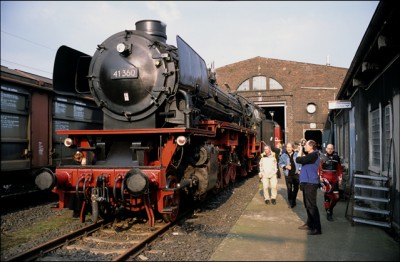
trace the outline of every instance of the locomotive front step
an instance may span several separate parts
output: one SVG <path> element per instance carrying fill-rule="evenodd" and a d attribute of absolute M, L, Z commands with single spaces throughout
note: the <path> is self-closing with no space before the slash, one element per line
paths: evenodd
<path fill-rule="evenodd" d="M 162 211 L 163 212 L 167 213 L 171 213 L 177 210 L 178 210 L 178 206 L 170 206 L 172 207 L 163 208 Z"/>

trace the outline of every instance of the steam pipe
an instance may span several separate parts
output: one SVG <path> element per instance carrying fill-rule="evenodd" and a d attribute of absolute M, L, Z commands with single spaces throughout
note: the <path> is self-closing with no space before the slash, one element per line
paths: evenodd
<path fill-rule="evenodd" d="M 79 178 L 76 184 L 76 196 L 79 200 L 79 185 L 81 181 L 83 178 L 82 176 L 81 178 Z"/>
<path fill-rule="evenodd" d="M 123 177 L 119 176 L 114 180 L 113 190 L 113 194 L 116 201 L 120 202 L 117 196 L 116 190 L 116 186 L 118 182 L 119 181 L 121 180 L 122 182 L 122 178 Z M 122 196 L 122 192 L 121 190 L 121 194 Z"/>
<path fill-rule="evenodd" d="M 185 116 L 184 123 L 185 121 L 185 127 L 190 128 L 191 126 L 190 118 L 190 114 L 192 110 L 193 106 L 190 98 L 186 91 L 185 91 L 181 89 L 177 91 L 180 93 L 181 93 L 185 101 L 185 108 L 184 112 Z"/>

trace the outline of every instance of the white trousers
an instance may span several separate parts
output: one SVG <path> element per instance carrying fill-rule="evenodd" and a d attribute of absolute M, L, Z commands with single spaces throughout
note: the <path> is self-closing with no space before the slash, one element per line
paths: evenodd
<path fill-rule="evenodd" d="M 262 179 L 264 196 L 264 200 L 276 199 L 277 195 L 277 185 L 278 183 L 277 176 L 275 175 L 270 178 L 263 177 Z M 271 194 L 269 194 L 269 187 L 271 190 Z"/>

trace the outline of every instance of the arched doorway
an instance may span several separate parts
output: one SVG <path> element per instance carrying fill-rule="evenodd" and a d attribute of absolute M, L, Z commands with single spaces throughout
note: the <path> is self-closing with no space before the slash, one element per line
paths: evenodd
<path fill-rule="evenodd" d="M 287 140 L 286 133 L 286 104 L 283 100 L 279 102 L 275 101 L 276 102 L 254 102 L 258 105 L 264 110 L 267 119 L 270 119 L 276 122 L 280 127 L 282 131 L 283 135 L 282 140 L 281 142 L 285 144 Z"/>

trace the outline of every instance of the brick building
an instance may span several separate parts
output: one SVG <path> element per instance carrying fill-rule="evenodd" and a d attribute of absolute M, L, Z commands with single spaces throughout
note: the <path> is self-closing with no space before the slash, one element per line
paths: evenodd
<path fill-rule="evenodd" d="M 228 91 L 237 93 L 253 101 L 264 109 L 268 119 L 272 119 L 280 125 L 284 131 L 283 143 L 297 141 L 304 137 L 307 139 L 313 139 L 323 147 L 327 141 L 323 137 L 322 133 L 329 113 L 328 102 L 334 100 L 341 86 L 347 72 L 346 68 L 333 67 L 328 65 L 320 65 L 258 57 L 246 60 L 215 69 L 218 86 Z M 269 112 L 273 112 L 272 116 Z"/>

